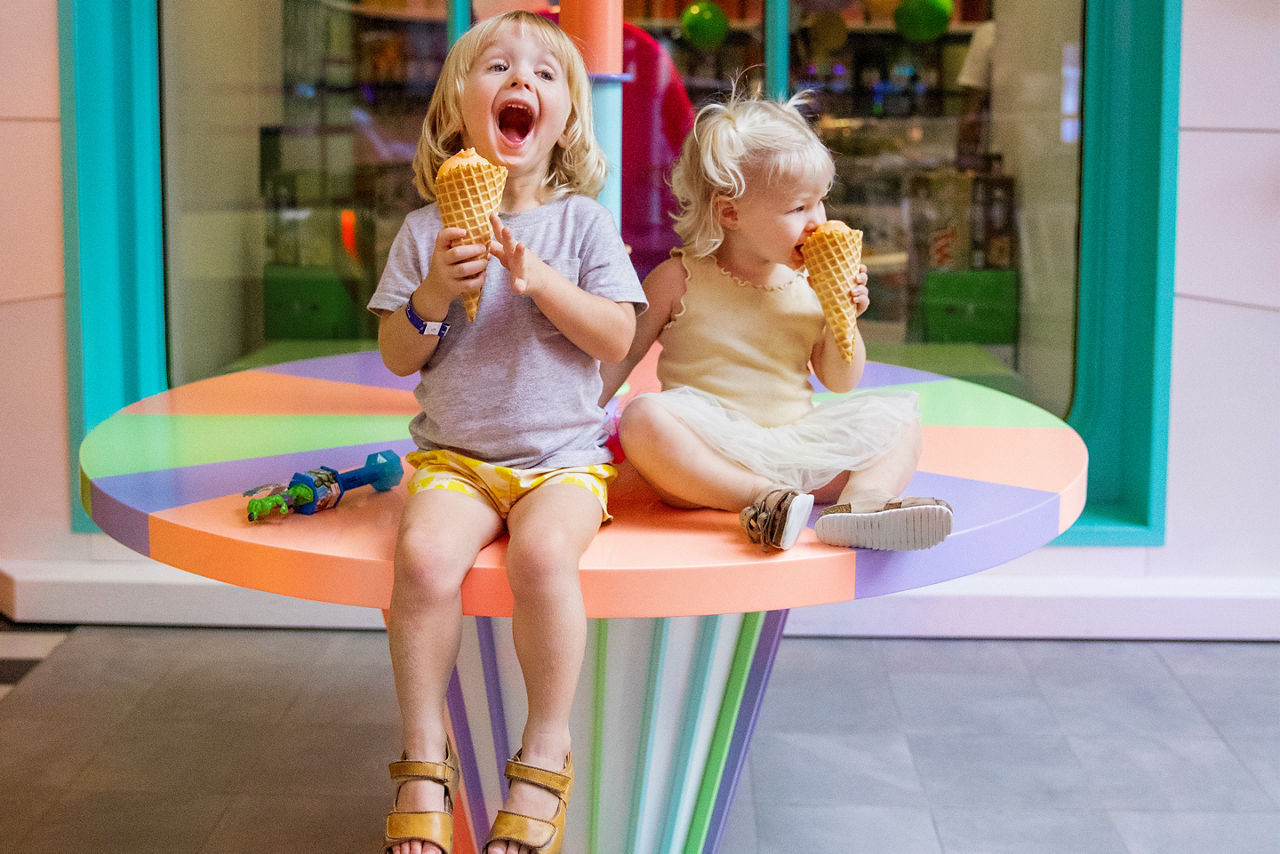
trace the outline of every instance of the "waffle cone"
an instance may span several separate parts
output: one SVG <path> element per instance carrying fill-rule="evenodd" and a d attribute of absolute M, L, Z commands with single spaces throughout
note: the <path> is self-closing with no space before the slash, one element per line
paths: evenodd
<path fill-rule="evenodd" d="M 809 283 L 817 294 L 827 325 L 831 330 L 845 362 L 851 364 L 855 359 L 856 310 L 850 293 L 861 257 L 862 232 L 851 228 L 843 222 L 830 220 L 819 226 L 803 243 L 801 250 L 809 276 Z"/>
<path fill-rule="evenodd" d="M 507 174 L 506 167 L 492 164 L 469 147 L 447 159 L 440 167 L 436 175 L 435 192 L 444 227 L 465 228 L 467 236 L 456 243 L 488 245 L 492 238 L 492 230 L 489 220 L 490 214 L 497 210 L 503 191 Z M 478 311 L 480 291 L 463 293 L 462 298 L 468 321 L 474 321 Z"/>

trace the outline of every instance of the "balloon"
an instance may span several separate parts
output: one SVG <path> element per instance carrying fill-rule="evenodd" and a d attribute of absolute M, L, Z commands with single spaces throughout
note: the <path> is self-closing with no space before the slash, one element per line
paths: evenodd
<path fill-rule="evenodd" d="M 901 35 L 909 41 L 918 42 L 932 41 L 947 31 L 953 11 L 953 0 L 904 0 L 894 13 L 895 26 Z"/>
<path fill-rule="evenodd" d="M 886 18 L 893 14 L 899 5 L 900 0 L 864 0 L 863 4 L 873 18 Z"/>
<path fill-rule="evenodd" d="M 819 12 L 813 16 L 809 24 L 809 41 L 814 53 L 818 55 L 828 54 L 838 49 L 844 45 L 847 39 L 847 27 L 842 17 L 834 12 Z"/>
<path fill-rule="evenodd" d="M 700 0 L 686 7 L 681 16 L 681 26 L 684 34 L 695 48 L 702 50 L 714 50 L 723 42 L 728 32 L 728 20 L 720 6 L 708 0 Z"/>

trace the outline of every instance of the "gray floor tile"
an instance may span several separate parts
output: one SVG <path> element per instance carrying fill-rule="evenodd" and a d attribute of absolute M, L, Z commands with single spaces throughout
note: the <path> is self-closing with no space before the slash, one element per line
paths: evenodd
<path fill-rule="evenodd" d="M 157 720 L 197 722 L 216 720 L 235 721 L 264 726 L 280 720 L 302 690 L 307 676 L 281 662 L 268 666 L 262 660 L 245 662 L 238 666 L 233 662 L 187 661 L 178 663 L 161 677 L 139 700 L 131 714 Z"/>
<path fill-rule="evenodd" d="M 757 732 L 749 754 L 757 808 L 766 811 L 774 806 L 799 804 L 865 806 L 928 806 L 906 739 L 895 733 L 851 733 L 837 737 L 797 733 Z"/>
<path fill-rule="evenodd" d="M 1127 849 L 1106 813 L 1098 810 L 1036 809 L 996 810 L 980 810 L 941 808 L 934 810 L 934 820 L 946 854 L 1127 854 Z"/>
<path fill-rule="evenodd" d="M 1040 692 L 1028 676 L 1021 673 L 1004 674 L 892 673 L 889 678 L 904 730 L 909 733 L 928 732 L 946 734 L 1045 734 L 1058 732 L 1056 720 Z"/>
<path fill-rule="evenodd" d="M 75 790 L 154 792 L 180 791 L 232 794 L 240 792 L 263 751 L 268 747 L 269 734 L 260 726 L 250 723 L 202 722 L 159 720 L 134 716 L 116 728 L 109 739 L 69 785 Z"/>
<path fill-rule="evenodd" d="M 876 642 L 887 669 L 893 673 L 975 675 L 1001 675 L 1027 672 L 1018 650 L 1026 643 L 1021 641 L 971 640 L 882 639 Z"/>
<path fill-rule="evenodd" d="M 1280 854 L 1280 813 L 1222 813 L 1114 812 L 1111 817 L 1130 854 L 1205 854 L 1210 851 L 1233 854 Z"/>
<path fill-rule="evenodd" d="M 5 789 L 5 794 L 0 795 L 0 854 L 18 854 L 21 850 L 19 843 L 50 808 L 52 804 L 59 796 L 57 790 L 48 790 L 27 788 L 22 790 L 12 789 Z"/>
<path fill-rule="evenodd" d="M 1195 672 L 1178 674 L 1180 681 L 1214 727 L 1223 737 L 1254 738 L 1280 738 L 1280 678 L 1263 674 L 1249 675 L 1225 671 L 1220 673 Z"/>
<path fill-rule="evenodd" d="M 1022 651 L 1035 680 L 1065 734 L 1093 736 L 1120 734 L 1183 737 L 1217 737 L 1217 732 L 1181 684 L 1151 648 L 1133 644 L 1082 642 L 1051 642 L 1026 646 Z"/>
<path fill-rule="evenodd" d="M 1234 675 L 1272 681 L 1280 680 L 1280 642 L 1153 642 L 1152 648 L 1176 675 L 1180 676 L 1194 673 L 1228 675 Z"/>
<path fill-rule="evenodd" d="M 760 726 L 776 730 L 817 733 L 898 730 L 900 723 L 888 679 L 872 642 L 854 641 L 842 652 L 840 642 L 809 640 L 793 641 L 789 639 L 782 645 L 772 673 L 760 714 Z"/>
<path fill-rule="evenodd" d="M 942 854 L 929 810 L 917 808 L 864 806 L 805 806 L 793 805 L 760 812 L 760 851 L 764 854 L 834 851 L 853 854 Z"/>
<path fill-rule="evenodd" d="M 44 660 L 22 679 L 4 699 L 3 714 L 7 717 L 25 717 L 43 720 L 57 718 L 72 719 L 115 720 L 127 715 L 174 664 L 173 656 L 161 650 L 168 642 L 160 631 L 124 630 L 118 635 L 107 630 L 82 628 L 76 630 Z M 182 646 L 186 641 L 179 639 L 177 645 Z"/>
<path fill-rule="evenodd" d="M 1007 808 L 1083 808 L 1091 806 L 1088 781 L 1078 761 L 1062 737 L 1054 735 L 998 736 L 956 735 L 909 735 L 908 740 L 917 770 L 931 804 L 940 807 Z"/>
<path fill-rule="evenodd" d="M 757 825 L 753 778 L 749 764 L 744 768 L 739 780 L 734 799 L 721 836 L 719 851 L 729 854 L 761 854 L 757 836 Z"/>
<path fill-rule="evenodd" d="M 1280 652 L 1279 644 L 808 639 L 783 641 L 720 851 L 750 854 L 834 849 L 885 854 L 1203 852 L 1280 854 Z M 0 701 L 0 852 L 106 851 L 376 850 L 391 791 L 384 769 L 398 749 L 398 718 L 384 633 L 89 627 L 76 630 Z"/>
<path fill-rule="evenodd" d="M 879 641 L 871 639 L 845 638 L 794 638 L 788 637 L 780 644 L 775 661 L 774 678 L 785 680 L 789 677 L 809 684 L 831 678 L 834 674 L 883 673 L 885 669 L 879 650 Z"/>
<path fill-rule="evenodd" d="M 399 725 L 399 715 L 386 636 L 380 632 L 352 632 L 337 636 L 317 662 L 316 672 L 305 681 L 294 696 L 285 716 L 286 722 L 299 725 L 360 724 Z"/>
<path fill-rule="evenodd" d="M 268 734 L 264 748 L 253 753 L 255 760 L 242 791 L 246 793 L 284 795 L 357 795 L 380 791 L 391 792 L 391 785 L 387 778 L 387 763 L 399 756 L 399 727 L 367 725 L 297 727 L 282 723 Z"/>
<path fill-rule="evenodd" d="M 1091 738 L 1069 737 L 1068 742 L 1084 768 L 1097 805 L 1107 809 L 1138 810 L 1249 811 L 1275 810 L 1275 805 L 1226 744 L 1216 739 L 1157 739 L 1142 737 L 1109 737 Z"/>
<path fill-rule="evenodd" d="M 100 854 L 171 854 L 176 851 L 198 851 L 227 808 L 230 799 L 225 796 L 166 792 L 162 799 L 156 792 L 74 792 L 53 805 L 17 844 L 22 854 L 65 854 L 72 851 L 91 851 Z"/>
<path fill-rule="evenodd" d="M 110 720 L 51 717 L 45 720 L 9 715 L 7 705 L 0 705 L 0 794 L 8 794 L 34 788 L 59 789 L 70 785 L 112 738 L 114 727 Z"/>
<path fill-rule="evenodd" d="M 379 851 L 383 840 L 385 814 L 390 805 L 389 799 L 366 796 L 336 799 L 323 797 L 251 795 L 234 798 L 201 850 L 202 854 L 226 854 L 230 852 L 307 852 L 311 854 L 345 854 Z"/>
<path fill-rule="evenodd" d="M 1267 792 L 1275 808 L 1280 810 L 1280 739 L 1234 739 L 1228 738 L 1228 742 L 1245 767 L 1251 772 L 1263 790 Z"/>

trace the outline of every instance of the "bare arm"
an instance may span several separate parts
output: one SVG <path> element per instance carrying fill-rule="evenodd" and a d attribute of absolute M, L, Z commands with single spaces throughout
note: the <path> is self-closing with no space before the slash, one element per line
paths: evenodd
<path fill-rule="evenodd" d="M 682 263 L 677 259 L 668 259 L 651 271 L 644 281 L 644 288 L 649 304 L 648 310 L 637 319 L 635 333 L 626 356 L 619 362 L 602 365 L 603 390 L 599 403 L 602 407 L 613 397 L 634 368 L 650 349 L 665 326 L 672 318 L 685 293 L 685 276 Z"/>
<path fill-rule="evenodd" d="M 484 247 L 478 244 L 464 244 L 451 247 L 452 241 L 465 237 L 466 232 L 459 228 L 445 228 L 439 232 L 425 278 L 410 297 L 416 313 L 426 321 L 442 321 L 447 314 L 450 302 L 464 291 L 479 289 L 483 283 L 487 260 Z M 437 336 L 420 334 L 407 318 L 404 311 L 380 312 L 378 335 L 379 347 L 385 366 L 397 376 L 407 376 L 421 369 L 433 353 L 439 341 Z"/>
<path fill-rule="evenodd" d="M 528 295 L 547 318 L 572 342 L 589 355 L 603 362 L 617 362 L 626 355 L 626 343 L 632 339 L 636 323 L 634 306 L 630 303 L 621 303 L 583 290 L 545 263 L 524 245 L 515 240 L 509 228 L 503 226 L 495 213 L 492 217 L 495 238 L 489 249 L 510 273 L 512 289 L 517 293 Z"/>
<path fill-rule="evenodd" d="M 811 365 L 818 379 L 827 389 L 837 392 L 847 392 L 855 388 L 860 380 L 866 364 L 866 349 L 860 331 L 855 330 L 854 348 L 855 354 L 852 364 L 845 362 L 829 327 L 824 327 L 823 334 L 811 353 Z M 867 309 L 870 303 L 867 285 L 867 268 L 860 264 L 851 291 L 856 316 L 861 316 Z"/>

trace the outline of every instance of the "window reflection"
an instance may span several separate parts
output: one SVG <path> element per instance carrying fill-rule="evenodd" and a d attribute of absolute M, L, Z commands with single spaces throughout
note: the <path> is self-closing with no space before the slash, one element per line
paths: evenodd
<path fill-rule="evenodd" d="M 1030 0 L 800 0 L 791 4 L 788 40 L 790 87 L 811 90 L 820 108 L 814 120 L 839 165 L 827 212 L 863 230 L 873 303 L 861 324 L 873 358 L 963 377 L 1026 396 L 1058 415 L 1068 411 L 1071 391 L 1078 215 L 1082 0 L 1045 4 Z M 421 203 L 411 184 L 410 161 L 447 41 L 444 0 L 228 0 L 217 7 L 195 0 L 162 1 L 166 222 L 172 381 L 180 383 L 251 364 L 373 346 L 373 318 L 364 309 L 403 215 Z M 764 0 L 625 0 L 623 126 L 621 229 L 642 276 L 674 247 L 666 173 L 699 105 L 739 85 L 758 92 L 764 81 Z M 955 5 L 939 26 L 920 9 Z M 909 4 L 921 17 L 903 24 L 894 14 Z M 706 18 L 690 17 L 690 6 L 714 7 Z M 477 12 L 492 13 L 512 4 L 488 2 Z"/>

